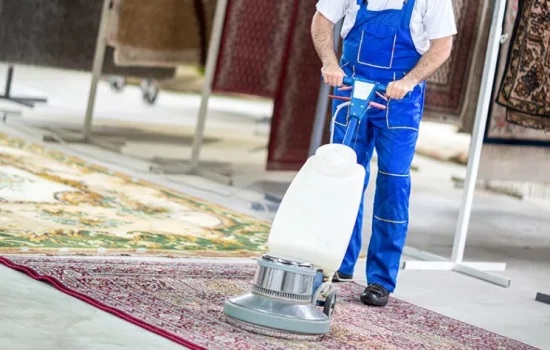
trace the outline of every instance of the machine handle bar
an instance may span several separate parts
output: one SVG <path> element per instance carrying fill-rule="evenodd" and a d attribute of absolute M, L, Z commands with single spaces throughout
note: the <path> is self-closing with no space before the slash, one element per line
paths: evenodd
<path fill-rule="evenodd" d="M 344 85 L 351 86 L 355 85 L 354 84 L 355 79 L 351 77 L 347 77 L 346 75 L 343 80 Z M 387 89 L 387 84 L 376 83 L 375 90 L 381 92 L 385 92 Z"/>

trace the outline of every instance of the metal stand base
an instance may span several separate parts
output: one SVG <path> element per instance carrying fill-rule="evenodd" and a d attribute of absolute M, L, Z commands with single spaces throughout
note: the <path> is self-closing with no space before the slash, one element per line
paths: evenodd
<path fill-rule="evenodd" d="M 543 302 L 541 303 L 549 304 L 550 306 L 550 295 L 545 294 L 541 293 L 537 293 L 536 297 L 536 301 Z"/>
<path fill-rule="evenodd" d="M 23 97 L 17 97 L 11 96 L 11 88 L 13 77 L 13 66 L 8 66 L 8 72 L 5 89 L 4 95 L 0 95 L 0 100 L 6 100 L 32 108 L 34 107 L 35 103 L 46 103 L 47 99 L 43 98 Z"/>
<path fill-rule="evenodd" d="M 83 134 L 63 129 L 54 129 L 50 129 L 50 134 L 43 135 L 43 141 L 46 142 L 71 143 L 77 143 L 93 145 L 109 151 L 120 153 L 122 148 L 125 144 L 125 140 L 114 137 L 97 137 L 90 135 L 87 137 Z"/>
<path fill-rule="evenodd" d="M 216 182 L 230 186 L 233 186 L 234 182 L 232 171 L 225 165 L 217 165 L 209 164 L 211 168 L 218 168 L 214 170 L 206 169 L 204 168 L 209 165 L 201 164 L 194 166 L 188 162 L 182 161 L 171 161 L 160 158 L 154 158 L 152 161 L 158 165 L 150 167 L 150 171 L 154 173 L 160 173 L 168 175 L 192 175 L 202 177 L 210 180 Z"/>
<path fill-rule="evenodd" d="M 452 271 L 458 272 L 503 287 L 509 287 L 511 283 L 509 279 L 486 271 L 506 271 L 506 263 L 480 262 L 464 262 L 456 263 L 446 258 L 430 253 L 406 246 L 403 250 L 403 255 L 418 259 L 423 261 L 403 261 L 400 269 L 413 270 Z"/>

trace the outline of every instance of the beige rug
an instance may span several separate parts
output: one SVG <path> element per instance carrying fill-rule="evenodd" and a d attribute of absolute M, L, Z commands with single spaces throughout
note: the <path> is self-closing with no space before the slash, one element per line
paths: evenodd
<path fill-rule="evenodd" d="M 269 224 L 202 200 L 136 179 L 86 162 L 81 159 L 50 150 L 0 133 L 0 253 L 101 254 L 144 254 L 162 256 L 255 256 L 264 251 L 269 229 Z"/>

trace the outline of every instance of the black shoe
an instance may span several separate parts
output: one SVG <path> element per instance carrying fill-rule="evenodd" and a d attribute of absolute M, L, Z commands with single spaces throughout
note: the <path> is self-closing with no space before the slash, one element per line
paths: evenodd
<path fill-rule="evenodd" d="M 336 272 L 333 277 L 332 281 L 333 283 L 342 282 L 351 282 L 353 279 L 353 274 L 347 275 L 349 274 L 344 274 L 340 272 Z"/>
<path fill-rule="evenodd" d="M 381 307 L 386 305 L 389 300 L 389 292 L 383 287 L 377 284 L 372 283 L 368 285 L 363 292 L 360 297 L 361 301 L 366 305 L 377 306 Z"/>

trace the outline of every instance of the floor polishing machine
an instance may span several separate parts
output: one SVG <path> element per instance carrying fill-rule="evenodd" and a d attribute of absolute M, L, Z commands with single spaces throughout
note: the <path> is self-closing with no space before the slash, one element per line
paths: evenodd
<path fill-rule="evenodd" d="M 347 130 L 342 144 L 330 144 L 321 146 L 314 156 L 310 157 L 294 178 L 281 203 L 271 227 L 268 242 L 268 252 L 258 259 L 256 272 L 249 293 L 231 298 L 224 303 L 224 313 L 228 323 L 251 332 L 281 338 L 300 340 L 316 340 L 330 332 L 331 321 L 336 305 L 336 289 L 331 281 L 345 254 L 351 235 L 360 203 L 365 171 L 357 162 L 356 155 L 351 146 L 360 123 L 370 108 L 384 109 L 386 85 L 371 81 L 345 77 L 343 89 L 351 90 L 350 97 L 330 96 L 344 101 L 349 108 L 338 108 L 333 118 L 342 110 L 347 112 Z"/>

